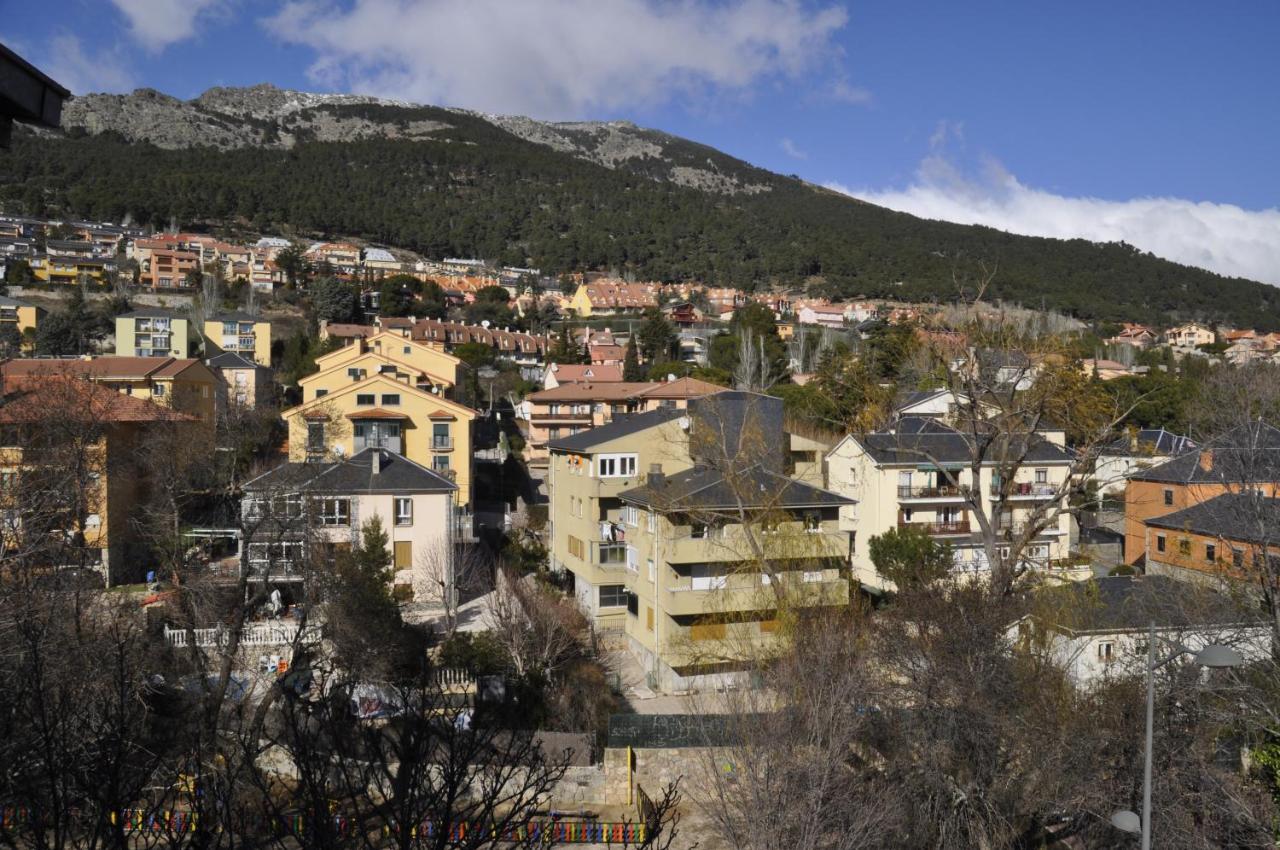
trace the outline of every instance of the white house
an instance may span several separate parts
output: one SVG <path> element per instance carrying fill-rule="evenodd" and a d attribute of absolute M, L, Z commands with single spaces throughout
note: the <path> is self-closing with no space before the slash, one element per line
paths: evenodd
<path fill-rule="evenodd" d="M 1100 494 L 1109 494 L 1124 491 L 1129 476 L 1136 471 L 1148 469 L 1196 447 L 1196 443 L 1187 437 L 1160 429 L 1140 429 L 1118 439 L 1100 450 L 1094 466 L 1093 478 Z"/>
<path fill-rule="evenodd" d="M 1270 629 L 1255 611 L 1244 610 L 1240 603 L 1205 587 L 1159 575 L 1106 577 L 1043 590 L 1034 610 L 1011 628 L 1011 637 L 1026 651 L 1044 653 L 1063 669 L 1076 685 L 1089 688 L 1113 678 L 1145 675 L 1150 626 L 1154 623 L 1158 639 L 1157 661 L 1170 656 L 1172 644 L 1195 652 L 1213 643 L 1229 646 L 1241 653 L 1247 662 L 1266 659 L 1270 652 Z"/>

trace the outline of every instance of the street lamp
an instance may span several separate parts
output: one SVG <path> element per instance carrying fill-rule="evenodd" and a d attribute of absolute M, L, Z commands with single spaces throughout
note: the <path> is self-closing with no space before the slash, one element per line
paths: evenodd
<path fill-rule="evenodd" d="M 1195 651 L 1161 638 L 1172 650 L 1171 654 L 1157 663 L 1155 656 L 1155 646 L 1157 638 L 1154 621 L 1149 628 L 1148 652 L 1146 678 L 1147 690 L 1143 796 L 1143 810 L 1141 816 L 1129 810 L 1116 811 L 1109 820 L 1115 828 L 1125 832 L 1141 834 L 1141 850 L 1151 850 L 1151 811 L 1154 693 L 1154 673 L 1177 659 L 1190 654 L 1197 665 L 1211 669 L 1219 669 L 1241 666 L 1244 660 L 1240 652 L 1224 645 L 1212 644 Z"/>

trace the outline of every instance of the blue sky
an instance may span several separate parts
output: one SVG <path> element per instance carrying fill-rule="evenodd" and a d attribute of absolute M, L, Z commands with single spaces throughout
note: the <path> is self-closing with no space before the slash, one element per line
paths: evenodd
<path fill-rule="evenodd" d="M 1280 50 L 1280 4 L 1269 2 L 1077 2 L 1069 3 L 812 0 L 62 0 L 0 0 L 0 38 L 79 92 L 150 87 L 188 98 L 211 86 L 263 83 L 315 91 L 345 91 L 553 119 L 624 118 L 701 141 L 757 164 L 918 214 L 1052 236 L 1124 240 L 1172 259 L 1280 283 Z"/>

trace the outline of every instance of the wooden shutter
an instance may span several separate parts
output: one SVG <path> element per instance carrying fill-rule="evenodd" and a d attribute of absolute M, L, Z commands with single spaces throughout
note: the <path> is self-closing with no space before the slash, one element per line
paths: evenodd
<path fill-rule="evenodd" d="M 396 569 L 409 569 L 412 565 L 412 544 L 408 541 L 398 541 L 394 543 L 394 565 Z"/>

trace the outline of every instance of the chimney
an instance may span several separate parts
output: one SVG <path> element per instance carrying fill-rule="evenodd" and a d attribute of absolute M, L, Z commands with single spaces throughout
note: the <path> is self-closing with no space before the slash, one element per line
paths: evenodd
<path fill-rule="evenodd" d="M 372 455 L 372 473 L 376 475 L 380 474 L 382 469 L 382 453 L 381 449 L 375 449 Z"/>
<path fill-rule="evenodd" d="M 1205 471 L 1212 471 L 1214 462 L 1213 451 L 1210 447 L 1201 450 L 1199 457 L 1199 467 Z"/>
<path fill-rule="evenodd" d="M 649 470 L 647 477 L 647 483 L 651 486 L 657 487 L 665 484 L 665 475 L 662 470 L 662 465 L 658 463 L 650 463 Z"/>

